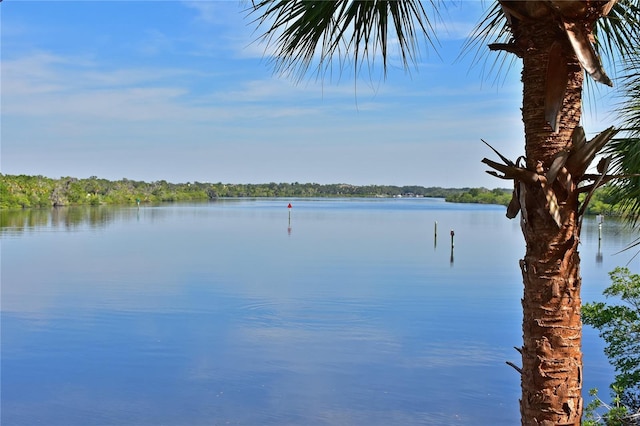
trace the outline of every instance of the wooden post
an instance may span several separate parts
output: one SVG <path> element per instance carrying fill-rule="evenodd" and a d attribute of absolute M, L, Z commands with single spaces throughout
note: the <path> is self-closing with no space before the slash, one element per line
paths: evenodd
<path fill-rule="evenodd" d="M 437 221 L 435 221 L 434 224 L 434 250 L 437 246 Z"/>
<path fill-rule="evenodd" d="M 455 234 L 453 229 L 452 228 L 450 232 L 451 238 L 451 242 L 450 261 L 450 265 L 453 265 L 454 261 L 454 236 Z"/>
<path fill-rule="evenodd" d="M 598 263 L 602 263 L 603 259 L 603 258 L 601 250 L 602 230 L 602 226 L 603 220 L 604 219 L 603 215 L 597 215 L 598 225 L 598 251 L 596 255 L 596 262 Z"/>

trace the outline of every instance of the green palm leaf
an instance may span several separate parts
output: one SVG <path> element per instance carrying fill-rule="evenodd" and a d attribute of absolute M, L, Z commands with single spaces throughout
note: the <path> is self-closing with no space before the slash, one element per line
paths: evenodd
<path fill-rule="evenodd" d="M 376 56 L 380 55 L 385 73 L 388 65 L 389 48 L 392 43 L 397 43 L 404 68 L 415 61 L 421 45 L 417 42 L 422 38 L 433 47 L 437 42 L 432 19 L 440 19 L 437 10 L 437 0 L 431 0 L 432 12 L 431 17 L 427 14 L 422 3 L 416 0 L 394 1 L 321 1 L 262 0 L 253 2 L 251 13 L 260 13 L 255 21 L 259 27 L 267 28 L 260 38 L 267 43 L 267 49 L 275 48 L 275 68 L 277 72 L 294 75 L 300 78 L 315 64 L 316 72 L 320 74 L 329 68 L 333 60 L 337 59 L 342 67 L 352 56 L 354 69 L 357 73 L 363 64 L 373 65 Z"/>
<path fill-rule="evenodd" d="M 606 154 L 611 155 L 613 159 L 612 164 L 614 174 L 626 176 L 614 182 L 612 194 L 614 201 L 620 204 L 627 215 L 631 223 L 635 225 L 640 218 L 640 177 L 636 175 L 640 174 L 640 48 L 629 53 L 623 72 L 623 76 L 619 79 L 620 89 L 622 93 L 622 100 L 616 112 L 622 120 L 621 129 L 624 137 L 614 139 L 607 148 Z"/>
<path fill-rule="evenodd" d="M 640 0 L 619 0 L 613 7 L 608 15 L 598 20 L 594 32 L 596 49 L 600 51 L 609 61 L 609 65 L 615 67 L 615 58 L 619 58 L 623 59 L 637 55 L 636 49 L 640 34 Z"/>

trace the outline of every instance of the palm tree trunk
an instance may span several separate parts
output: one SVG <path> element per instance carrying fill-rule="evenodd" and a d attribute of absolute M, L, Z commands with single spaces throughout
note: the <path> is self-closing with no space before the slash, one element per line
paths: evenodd
<path fill-rule="evenodd" d="M 538 172 L 544 178 L 535 182 L 519 182 L 522 229 L 526 244 L 526 254 L 520 264 L 524 281 L 522 370 L 520 407 L 523 425 L 580 425 L 583 402 L 581 394 L 582 378 L 580 274 L 578 248 L 580 225 L 578 218 L 578 196 L 575 183 L 580 178 L 566 174 L 556 179 L 548 189 L 544 177 L 556 154 L 571 147 L 573 132 L 580 120 L 583 72 L 561 28 L 550 31 L 554 26 L 548 22 L 531 20 L 519 24 L 514 30 L 515 39 L 522 45 L 523 117 L 526 141 L 525 146 L 527 169 Z M 549 89 L 548 68 L 555 65 L 548 60 L 553 43 L 570 64 L 562 70 L 568 77 L 557 130 L 553 131 L 545 116 L 545 96 Z M 559 215 L 555 221 L 550 211 L 557 203 Z"/>

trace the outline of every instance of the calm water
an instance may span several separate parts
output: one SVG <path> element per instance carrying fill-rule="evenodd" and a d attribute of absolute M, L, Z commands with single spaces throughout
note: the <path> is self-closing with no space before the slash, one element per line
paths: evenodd
<path fill-rule="evenodd" d="M 504 361 L 520 362 L 514 347 L 521 344 L 521 276 L 517 265 L 525 250 L 518 222 L 505 219 L 503 207 L 453 204 L 427 199 L 347 200 L 227 200 L 206 204 L 132 208 L 87 208 L 1 213 L 2 265 L 1 424 L 6 425 L 333 425 L 519 425 L 519 377 Z M 585 219 L 581 249 L 584 301 L 602 299 L 601 292 L 609 283 L 608 271 L 629 261 L 630 254 L 613 255 L 633 239 L 615 221 L 605 221 L 600 248 L 596 220 Z M 595 331 L 585 330 L 585 389 L 598 386 L 604 395 L 612 374 Z M 450 230 L 455 229 L 455 251 L 450 250 Z"/>

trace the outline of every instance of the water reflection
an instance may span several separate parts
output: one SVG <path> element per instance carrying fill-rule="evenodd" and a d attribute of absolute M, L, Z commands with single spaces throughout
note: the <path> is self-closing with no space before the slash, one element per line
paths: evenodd
<path fill-rule="evenodd" d="M 160 424 L 173 425 L 196 424 L 477 424 L 508 425 L 518 423 L 519 379 L 503 361 L 516 361 L 512 348 L 521 341 L 521 277 L 517 259 L 525 253 L 518 222 L 505 220 L 503 208 L 453 205 L 427 200 L 305 200 L 296 202 L 295 218 L 289 218 L 282 200 L 243 201 L 133 208 L 88 207 L 2 213 L 2 235 L 17 235 L 3 242 L 2 310 L 3 424 Z M 602 292 L 618 244 L 628 244 L 628 236 L 618 235 L 615 221 L 605 222 L 602 231 L 602 264 L 593 267 L 598 230 L 586 219 L 582 243 L 585 301 Z M 591 351 L 585 355 L 585 383 L 588 388 L 594 383 Z M 452 250 L 447 229 L 455 229 L 455 266 Z M 445 233 L 437 245 L 437 220 Z M 607 387 L 607 376 L 596 387 Z M 487 241 L 499 241 L 487 251 Z"/>
<path fill-rule="evenodd" d="M 43 227 L 49 224 L 51 214 L 51 210 L 30 209 L 26 210 L 0 210 L 0 232 L 4 233 L 9 231 L 18 233 L 23 231 L 27 228 Z"/>
<path fill-rule="evenodd" d="M 26 231 L 41 228 L 61 229 L 67 231 L 71 231 L 88 228 L 104 228 L 115 219 L 116 215 L 121 216 L 133 216 L 134 212 L 126 209 L 102 206 L 79 206 L 77 207 L 56 207 L 49 209 L 1 210 L 0 211 L 0 235 L 20 234 Z"/>

